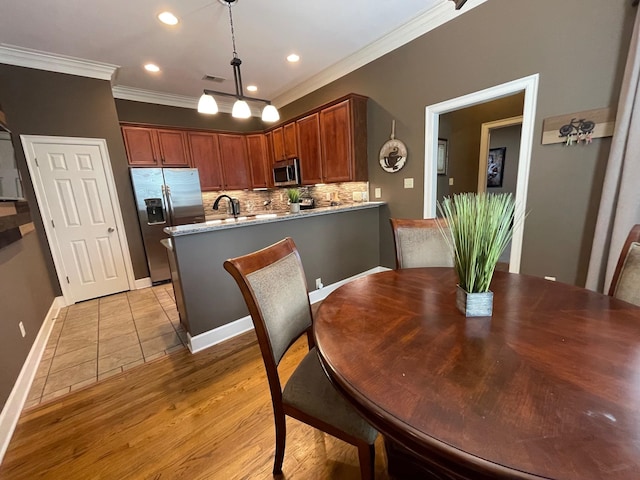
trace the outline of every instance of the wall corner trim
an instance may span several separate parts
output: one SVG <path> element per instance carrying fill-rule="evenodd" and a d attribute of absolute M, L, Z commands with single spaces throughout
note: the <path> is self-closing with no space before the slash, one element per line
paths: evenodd
<path fill-rule="evenodd" d="M 0 414 L 0 462 L 1 464 L 15 429 L 35 376 L 49 337 L 56 319 L 64 302 L 63 297 L 55 297 L 46 316 L 13 388 Z"/>

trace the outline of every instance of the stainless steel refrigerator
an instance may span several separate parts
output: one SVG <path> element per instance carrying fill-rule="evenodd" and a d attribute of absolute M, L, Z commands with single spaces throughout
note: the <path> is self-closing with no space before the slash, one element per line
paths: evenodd
<path fill-rule="evenodd" d="M 164 227 L 204 222 L 205 218 L 198 172 L 198 169 L 182 168 L 130 168 L 130 172 L 151 280 L 153 284 L 171 279 L 166 247 L 161 244 L 161 240 L 168 237 L 163 231 Z"/>

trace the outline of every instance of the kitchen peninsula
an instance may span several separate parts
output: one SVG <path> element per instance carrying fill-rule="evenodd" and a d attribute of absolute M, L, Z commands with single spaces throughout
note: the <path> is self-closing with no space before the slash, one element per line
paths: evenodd
<path fill-rule="evenodd" d="M 233 279 L 222 267 L 225 260 L 263 248 L 286 237 L 292 237 L 298 248 L 305 271 L 309 290 L 316 290 L 316 279 L 320 279 L 325 286 L 380 267 L 380 225 L 388 221 L 388 214 L 383 202 L 362 202 L 345 205 L 307 210 L 298 214 L 282 213 L 213 220 L 198 224 L 169 227 L 164 230 L 171 238 L 163 243 L 168 247 L 172 279 L 181 320 L 188 333 L 190 350 L 196 352 L 253 327 L 242 296 Z"/>

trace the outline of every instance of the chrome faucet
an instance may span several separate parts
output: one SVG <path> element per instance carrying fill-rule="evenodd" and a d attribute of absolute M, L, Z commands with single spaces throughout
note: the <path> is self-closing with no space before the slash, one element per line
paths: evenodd
<path fill-rule="evenodd" d="M 220 200 L 223 198 L 227 198 L 229 202 L 229 210 L 234 217 L 237 217 L 240 213 L 240 205 L 238 199 L 229 197 L 231 196 L 224 194 L 216 198 L 212 207 L 214 210 L 218 210 Z"/>

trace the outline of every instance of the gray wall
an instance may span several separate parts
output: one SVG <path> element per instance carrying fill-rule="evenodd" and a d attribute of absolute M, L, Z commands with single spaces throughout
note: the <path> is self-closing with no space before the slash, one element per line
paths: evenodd
<path fill-rule="evenodd" d="M 260 118 L 252 117 L 248 119 L 235 119 L 229 114 L 220 112 L 214 115 L 199 114 L 196 109 L 152 104 L 127 100 L 117 99 L 115 101 L 118 118 L 121 122 L 143 123 L 164 126 L 176 126 L 188 128 L 223 131 L 240 132 L 262 131 L 267 127 Z"/>
<path fill-rule="evenodd" d="M 20 170 L 36 231 L 17 243 L 0 250 L 0 361 L 0 406 L 4 405 L 49 308 L 55 297 L 61 293 L 33 190 L 19 136 L 23 134 L 105 138 L 107 142 L 136 278 L 142 278 L 148 275 L 130 184 L 125 153 L 109 82 L 0 64 L 0 102 L 7 117 L 7 124 L 12 131 L 17 163 Z M 22 340 L 17 326 L 19 321 L 23 321 L 28 335 Z"/>
<path fill-rule="evenodd" d="M 389 223 L 386 211 L 376 207 L 328 214 L 301 216 L 293 219 L 217 230 L 209 232 L 174 237 L 173 241 L 189 324 L 188 330 L 192 337 L 248 315 L 248 311 L 235 281 L 222 267 L 226 259 L 246 254 L 268 246 L 288 236 L 294 240 L 301 256 L 309 288 L 315 291 L 315 278 L 321 278 L 324 284 L 328 285 L 378 266 L 380 257 L 378 233 L 380 222 Z"/>
<path fill-rule="evenodd" d="M 478 183 L 478 172 L 482 123 L 523 115 L 524 94 L 521 93 L 507 97 L 451 112 L 440 116 L 439 137 L 448 139 L 448 156 L 449 160 L 447 176 L 439 176 L 437 197 L 439 201 L 443 196 L 464 192 L 476 192 Z M 455 184 L 449 187 L 448 178 L 453 178 Z"/>
<path fill-rule="evenodd" d="M 522 125 L 514 125 L 507 127 L 499 128 L 491 130 L 490 139 L 490 148 L 506 147 L 506 150 L 503 169 L 503 184 L 501 188 L 497 187 L 488 188 L 488 192 L 497 193 L 509 192 L 515 194 L 516 190 L 517 177 L 519 158 Z"/>
<path fill-rule="evenodd" d="M 635 12 L 629 0 L 535 0 L 490 0 L 456 19 L 330 84 L 281 109 L 281 114 L 285 119 L 352 91 L 369 97 L 368 122 L 369 177 L 372 190 L 379 186 L 393 216 L 415 218 L 422 216 L 423 200 L 425 107 L 446 100 L 536 73 L 540 74 L 528 199 L 521 272 L 540 276 L 553 274 L 560 281 L 580 285 L 584 283 L 610 139 L 599 139 L 586 148 L 567 148 L 561 144 L 544 146 L 540 143 L 543 118 L 561 114 L 616 105 Z M 388 138 L 392 119 L 396 119 L 396 136 L 407 144 L 410 159 L 399 174 L 387 174 L 377 164 L 378 150 Z M 381 233 L 383 258 L 388 258 L 393 245 L 389 229 Z M 415 189 L 403 189 L 403 177 L 414 177 Z M 581 44 L 579 49 L 561 49 L 562 45 L 574 45 L 577 38 Z M 548 192 L 562 192 L 562 208 L 556 196 Z"/>

